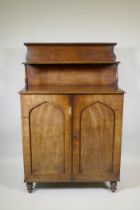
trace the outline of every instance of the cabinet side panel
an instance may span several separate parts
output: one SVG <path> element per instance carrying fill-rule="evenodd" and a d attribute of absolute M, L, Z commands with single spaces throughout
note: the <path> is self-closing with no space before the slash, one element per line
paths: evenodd
<path fill-rule="evenodd" d="M 85 108 L 84 109 L 81 114 L 81 137 L 80 150 L 81 154 L 80 161 L 80 167 L 81 173 L 86 174 L 91 174 L 95 172 L 112 172 L 113 168 L 112 169 L 113 163 L 113 152 L 114 130 L 114 113 L 112 109 L 105 105 L 99 102 L 96 103 Z"/>
<path fill-rule="evenodd" d="M 65 160 L 64 156 L 65 154 L 64 149 L 65 151 L 64 138 L 64 115 L 62 110 L 58 107 L 51 104 L 51 103 L 46 102 L 37 106 L 31 111 L 30 116 L 30 123 L 31 141 L 32 149 L 31 147 L 32 159 L 32 174 L 36 173 L 38 172 L 42 174 L 45 173 L 57 174 L 58 173 L 64 173 L 65 171 Z"/>
<path fill-rule="evenodd" d="M 30 143 L 29 126 L 29 121 L 28 117 L 23 114 L 26 112 L 25 97 L 21 95 L 20 97 L 21 103 L 21 108 L 22 124 L 22 135 L 23 151 L 24 167 L 24 178 L 26 182 L 26 179 L 30 176 L 31 172 L 31 158 Z"/>

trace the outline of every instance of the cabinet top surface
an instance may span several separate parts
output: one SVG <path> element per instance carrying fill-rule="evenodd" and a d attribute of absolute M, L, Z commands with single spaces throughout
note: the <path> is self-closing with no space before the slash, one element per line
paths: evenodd
<path fill-rule="evenodd" d="M 84 46 L 89 45 L 117 45 L 117 43 L 115 42 L 109 42 L 111 43 L 103 42 L 83 42 L 79 43 L 81 42 L 77 43 L 76 42 L 74 43 L 75 42 L 71 43 L 42 43 L 36 42 L 38 43 L 30 42 L 25 42 L 24 45 L 86 45 Z"/>
<path fill-rule="evenodd" d="M 42 87 L 44 86 L 37 87 L 33 87 L 29 90 L 22 89 L 19 93 L 22 94 L 124 94 L 125 92 L 121 89 L 120 88 L 114 89 L 110 86 L 79 86 L 75 85 L 71 86 L 66 85 L 68 86 L 50 86 Z"/>

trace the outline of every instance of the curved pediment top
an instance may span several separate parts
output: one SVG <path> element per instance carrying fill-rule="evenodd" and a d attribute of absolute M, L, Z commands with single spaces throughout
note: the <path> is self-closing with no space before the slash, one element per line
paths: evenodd
<path fill-rule="evenodd" d="M 95 172 L 99 172 L 112 173 L 113 169 L 112 167 L 113 163 L 113 154 L 114 140 L 115 124 L 115 120 L 114 111 L 112 108 L 105 104 L 99 101 L 96 101 L 96 102 L 89 105 L 85 107 L 84 108 L 81 113 L 80 120 L 80 142 L 81 140 L 80 146 L 81 144 L 80 149 L 81 150 L 80 154 L 82 154 L 80 158 L 80 164 L 79 171 L 84 174 L 87 173 L 94 176 Z M 87 161 L 88 159 L 88 163 L 87 165 Z"/>
<path fill-rule="evenodd" d="M 33 110 L 45 104 L 51 105 L 57 109 L 59 109 L 63 114 L 64 116 L 64 113 L 62 109 L 57 105 L 49 102 L 48 101 L 44 101 L 32 107 L 29 111 L 29 116 Z"/>
<path fill-rule="evenodd" d="M 65 120 L 64 115 L 61 109 L 56 105 L 47 101 L 43 101 L 45 102 L 40 103 L 36 106 L 35 106 L 30 110 L 29 123 L 30 140 L 31 148 L 31 172 L 33 175 L 37 173 L 44 174 L 56 174 L 54 175 L 60 174 L 64 175 L 65 169 L 65 163 L 64 159 L 65 151 Z"/>
<path fill-rule="evenodd" d="M 111 107 L 104 103 L 99 101 L 97 101 L 93 103 L 84 107 L 81 111 L 81 115 L 83 112 L 84 111 L 89 108 L 91 107 L 99 104 L 101 106 L 103 106 L 109 109 L 113 112 L 114 115 L 115 113 L 115 112 L 112 107 Z"/>

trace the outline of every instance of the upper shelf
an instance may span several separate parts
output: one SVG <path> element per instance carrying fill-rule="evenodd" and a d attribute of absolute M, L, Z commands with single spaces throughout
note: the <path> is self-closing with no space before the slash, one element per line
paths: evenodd
<path fill-rule="evenodd" d="M 118 62 L 114 53 L 114 48 L 117 43 L 24 43 L 27 48 L 26 60 L 24 63 L 26 67 L 26 79 L 25 77 L 26 84 L 26 88 L 29 90 L 37 89 L 34 91 L 38 91 L 38 89 L 42 89 L 48 92 L 53 93 L 57 92 L 60 93 L 62 92 L 71 93 L 71 87 L 74 93 L 78 92 L 79 93 L 89 93 L 100 92 L 106 90 L 107 93 L 116 90 L 118 94 L 117 88 L 118 78 Z"/>
<path fill-rule="evenodd" d="M 114 47 L 117 43 L 23 43 L 26 45 L 27 49 L 26 59 L 27 63 L 25 61 L 25 64 L 57 64 L 68 64 L 88 64 L 93 63 L 98 64 L 111 64 L 115 62 L 116 62 L 116 57 L 114 53 Z"/>
<path fill-rule="evenodd" d="M 99 62 L 92 61 L 94 62 L 90 61 L 91 62 L 83 61 L 71 62 L 71 63 L 67 61 L 63 61 L 63 62 L 61 61 L 57 62 L 59 61 L 54 62 L 56 61 L 50 62 L 45 61 L 47 62 L 38 62 L 28 61 L 24 61 L 26 62 L 22 62 L 22 64 L 27 65 L 44 65 L 51 64 L 49 65 L 54 64 L 61 64 L 59 65 L 64 64 L 69 64 L 67 65 L 72 64 L 88 64 L 103 65 L 107 65 L 118 64 L 121 62 L 117 61 L 97 61 Z"/>
<path fill-rule="evenodd" d="M 55 42 L 51 43 L 50 42 L 48 43 L 39 42 L 41 43 L 37 42 L 39 43 L 34 42 L 36 43 L 32 42 L 25 42 L 24 44 L 25 46 L 32 45 L 56 45 L 54 46 L 58 45 L 62 45 L 60 46 L 65 45 L 66 47 L 66 45 L 70 46 L 71 45 L 76 45 L 74 46 L 79 45 L 85 45 L 83 46 L 88 45 L 112 45 L 110 46 L 114 45 L 118 45 L 117 44 L 116 42 L 107 42 L 109 43 L 105 42 L 98 42 L 100 43 L 96 42 L 97 43 L 91 42 L 82 42 L 76 43 L 78 42 L 68 43 L 64 42 L 60 43 L 53 43 Z"/>

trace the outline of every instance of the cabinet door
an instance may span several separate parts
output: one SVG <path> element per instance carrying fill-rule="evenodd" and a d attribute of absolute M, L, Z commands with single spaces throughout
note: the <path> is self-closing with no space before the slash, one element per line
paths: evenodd
<path fill-rule="evenodd" d="M 119 180 L 120 161 L 121 141 L 122 113 L 123 96 L 121 95 L 78 95 L 74 96 L 73 113 L 73 179 L 80 181 L 103 180 L 105 181 L 110 180 Z"/>
<path fill-rule="evenodd" d="M 23 143 L 25 175 L 25 180 L 30 181 L 56 181 L 71 180 L 71 117 L 69 111 L 70 104 L 70 100 L 69 96 L 57 95 L 22 95 L 21 98 L 22 113 L 23 131 Z"/>

